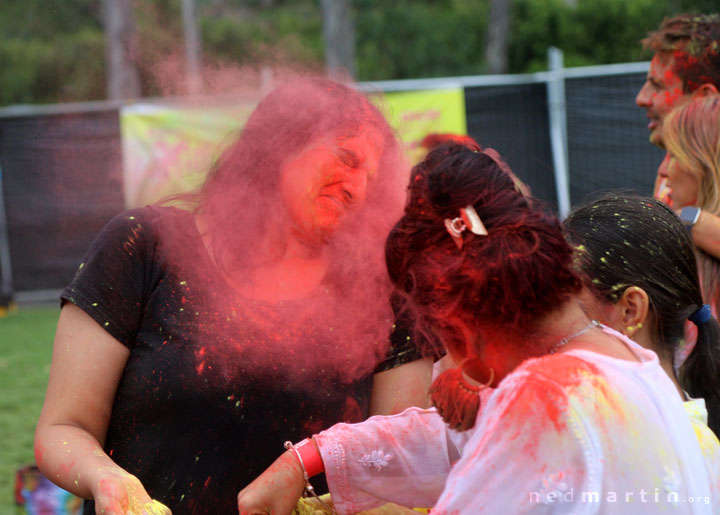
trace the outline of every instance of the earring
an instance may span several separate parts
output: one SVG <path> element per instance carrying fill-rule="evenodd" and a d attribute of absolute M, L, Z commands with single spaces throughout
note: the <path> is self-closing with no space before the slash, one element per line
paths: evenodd
<path fill-rule="evenodd" d="M 625 333 L 629 336 L 635 331 L 640 329 L 644 326 L 643 325 L 640 321 L 637 325 L 633 326 L 628 326 L 626 329 Z"/>
<path fill-rule="evenodd" d="M 464 431 L 472 428 L 475 423 L 481 403 L 480 392 L 492 384 L 495 377 L 494 370 L 490 368 L 490 378 L 486 384 L 478 386 L 469 383 L 463 375 L 462 366 L 442 372 L 435 380 L 429 391 L 432 403 L 450 428 L 459 431 Z"/>

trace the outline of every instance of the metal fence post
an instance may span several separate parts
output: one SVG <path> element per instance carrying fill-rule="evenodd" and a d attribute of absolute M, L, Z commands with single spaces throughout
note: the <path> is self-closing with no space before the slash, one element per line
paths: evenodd
<path fill-rule="evenodd" d="M 569 213 L 570 204 L 568 156 L 567 124 L 564 67 L 562 50 L 551 46 L 548 50 L 549 78 L 547 82 L 547 88 L 549 131 L 558 204 L 558 212 L 562 219 Z"/>
<path fill-rule="evenodd" d="M 0 166 L 0 307 L 5 307 L 11 303 L 13 299 L 11 258 L 8 233 L 6 213 L 4 201 L 4 193 L 2 176 L 3 176 L 1 163 Z"/>

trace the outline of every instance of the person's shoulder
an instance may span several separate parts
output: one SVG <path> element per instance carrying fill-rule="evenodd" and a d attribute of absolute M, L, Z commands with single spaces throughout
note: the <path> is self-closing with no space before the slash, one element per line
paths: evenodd
<path fill-rule="evenodd" d="M 569 403 L 569 398 L 580 392 L 585 392 L 594 388 L 595 379 L 603 373 L 591 363 L 576 356 L 562 353 L 527 359 L 502 380 L 488 400 L 488 405 L 498 412 L 511 411 L 520 405 L 533 406 L 532 412 L 545 405 L 555 410 L 564 411 Z"/>
<path fill-rule="evenodd" d="M 565 386 L 575 385 L 591 376 L 600 375 L 601 371 L 596 365 L 576 355 L 565 353 L 556 353 L 526 360 L 518 367 L 514 373 L 528 381 L 537 381 Z"/>
<path fill-rule="evenodd" d="M 476 426 L 476 432 L 499 435 L 509 431 L 523 441 L 536 441 L 538 435 L 548 432 L 556 434 L 570 430 L 570 420 L 573 410 L 572 401 L 574 389 L 566 384 L 565 376 L 578 370 L 583 365 L 577 362 L 575 357 L 553 356 L 548 359 L 540 358 L 527 360 L 505 377 L 487 399 L 483 399 L 483 403 Z M 546 370 L 544 366 L 548 361 L 552 361 L 553 370 Z M 484 441 L 482 436 L 472 437 L 479 442 Z M 530 426 L 533 430 L 527 431 Z"/>
<path fill-rule="evenodd" d="M 167 232 L 168 228 L 180 223 L 177 219 L 179 210 L 157 205 L 150 205 L 142 207 L 129 209 L 121 212 L 112 217 L 102 228 L 94 239 L 90 251 L 107 248 L 115 248 L 121 245 L 127 252 L 129 247 L 136 248 L 145 248 L 154 246 L 154 242 L 161 240 L 163 234 Z"/>
<path fill-rule="evenodd" d="M 106 228 L 131 226 L 134 226 L 154 223 L 159 218 L 159 214 L 155 206 L 151 206 L 147 206 L 129 209 L 121 212 L 112 217 L 106 225 Z"/>
<path fill-rule="evenodd" d="M 134 232 L 141 230 L 155 232 L 162 232 L 162 225 L 170 226 L 187 222 L 192 214 L 174 207 L 155 204 L 126 210 L 115 215 L 105 226 L 105 230 L 131 230 Z"/>
<path fill-rule="evenodd" d="M 502 380 L 487 400 L 487 411 L 492 412 L 496 415 L 508 411 L 513 411 L 515 406 L 524 405 L 533 406 L 547 402 L 557 405 L 566 404 L 567 394 L 567 376 L 576 374 L 583 365 L 577 358 L 570 356 L 552 356 L 528 359 L 522 363 Z"/>
<path fill-rule="evenodd" d="M 142 207 L 134 208 L 123 212 L 118 216 L 124 216 L 128 219 L 151 223 L 155 223 L 158 221 L 164 221 L 185 220 L 192 216 L 191 213 L 172 206 L 168 206 L 160 204 L 152 204 Z"/>

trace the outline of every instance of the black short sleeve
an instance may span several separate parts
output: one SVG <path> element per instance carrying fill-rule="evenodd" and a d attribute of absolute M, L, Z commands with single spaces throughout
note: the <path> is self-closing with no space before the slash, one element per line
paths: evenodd
<path fill-rule="evenodd" d="M 399 366 L 423 358 L 422 353 L 413 340 L 411 335 L 412 329 L 407 319 L 400 318 L 393 324 L 390 335 L 390 347 L 386 358 L 378 366 L 375 370 L 376 373 L 395 368 Z"/>
<path fill-rule="evenodd" d="M 144 306 L 151 280 L 153 255 L 155 251 L 155 235 L 157 216 L 152 208 L 146 207 L 121 213 L 111 220 L 98 234 L 85 256 L 72 281 L 61 294 L 62 303 L 70 302 L 81 308 L 111 335 L 127 347 L 133 347 L 135 336 L 141 324 Z"/>

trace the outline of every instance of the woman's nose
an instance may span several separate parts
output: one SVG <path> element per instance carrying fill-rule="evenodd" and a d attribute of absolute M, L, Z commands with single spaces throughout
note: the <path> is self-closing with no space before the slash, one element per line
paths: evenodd
<path fill-rule="evenodd" d="M 351 202 L 357 204 L 357 203 L 361 204 L 364 202 L 367 185 L 367 174 L 365 170 L 360 168 L 355 168 L 347 170 L 347 175 L 343 183 L 343 191 Z"/>

